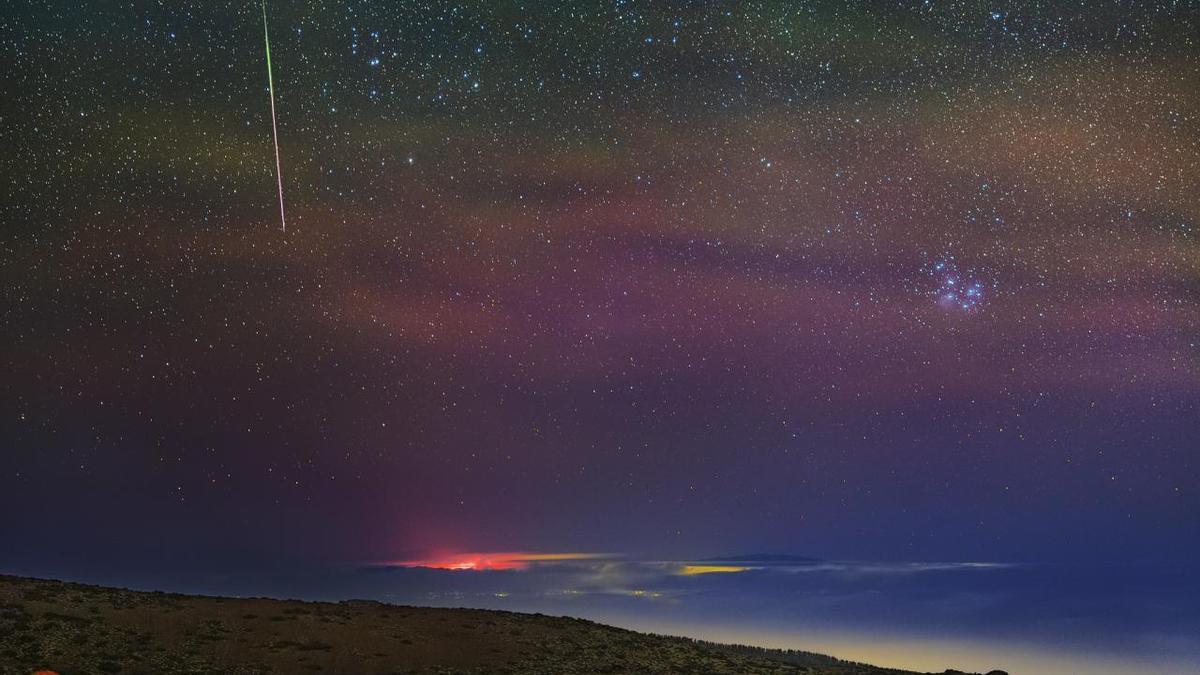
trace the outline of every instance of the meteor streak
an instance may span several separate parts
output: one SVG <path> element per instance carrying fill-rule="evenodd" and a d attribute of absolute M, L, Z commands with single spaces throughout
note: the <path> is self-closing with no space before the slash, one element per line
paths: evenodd
<path fill-rule="evenodd" d="M 275 99 L 270 51 L 269 35 L 267 23 L 266 0 L 262 0 L 262 8 L 265 46 L 271 109 L 273 134 L 278 190 L 281 225 L 281 230 L 286 231 L 286 221 L 285 216 L 281 166 L 276 115 Z"/>

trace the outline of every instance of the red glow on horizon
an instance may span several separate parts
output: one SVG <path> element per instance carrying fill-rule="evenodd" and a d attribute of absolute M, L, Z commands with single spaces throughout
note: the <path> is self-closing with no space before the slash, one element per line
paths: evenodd
<path fill-rule="evenodd" d="M 590 560 L 613 557 L 605 554 L 572 553 L 489 552 L 491 553 L 467 553 L 438 556 L 427 559 L 390 562 L 393 566 L 459 571 L 483 571 L 526 570 L 533 564 L 541 562 L 555 562 L 579 560 Z"/>

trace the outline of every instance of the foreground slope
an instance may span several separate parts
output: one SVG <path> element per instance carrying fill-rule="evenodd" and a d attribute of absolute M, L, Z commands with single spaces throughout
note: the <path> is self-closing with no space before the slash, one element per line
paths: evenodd
<path fill-rule="evenodd" d="M 65 675 L 81 673 L 276 673 L 330 672 L 368 675 L 417 672 L 455 673 L 798 673 L 838 675 L 900 675 L 899 671 L 854 664 L 815 654 L 716 645 L 680 638 L 643 634 L 576 619 L 483 610 L 402 607 L 367 601 L 332 603 L 226 598 L 144 592 L 0 575 L 0 673 L 25 675 L 46 668 Z"/>

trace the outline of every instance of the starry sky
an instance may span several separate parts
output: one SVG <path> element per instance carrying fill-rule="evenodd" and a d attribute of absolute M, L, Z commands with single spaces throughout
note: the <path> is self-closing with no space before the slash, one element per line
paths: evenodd
<path fill-rule="evenodd" d="M 0 14 L 0 440 L 0 564 L 29 572 L 206 569 L 427 559 L 431 552 L 511 551 L 693 558 L 762 552 L 881 561 L 1189 560 L 1200 552 L 1200 8 L 1194 2 L 756 1 L 457 2 L 273 1 L 268 8 L 288 230 L 280 231 L 261 9 L 255 2 L 16 0 Z"/>

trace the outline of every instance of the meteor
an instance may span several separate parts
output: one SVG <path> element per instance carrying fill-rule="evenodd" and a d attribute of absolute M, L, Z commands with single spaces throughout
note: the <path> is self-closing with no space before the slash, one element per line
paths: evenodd
<path fill-rule="evenodd" d="M 275 96 L 273 82 L 273 75 L 271 63 L 269 36 L 267 21 L 266 0 L 262 0 L 262 9 L 266 58 L 268 77 L 275 157 L 281 225 L 281 230 L 286 231 L 286 223 L 284 207 L 283 187 L 276 114 Z"/>

